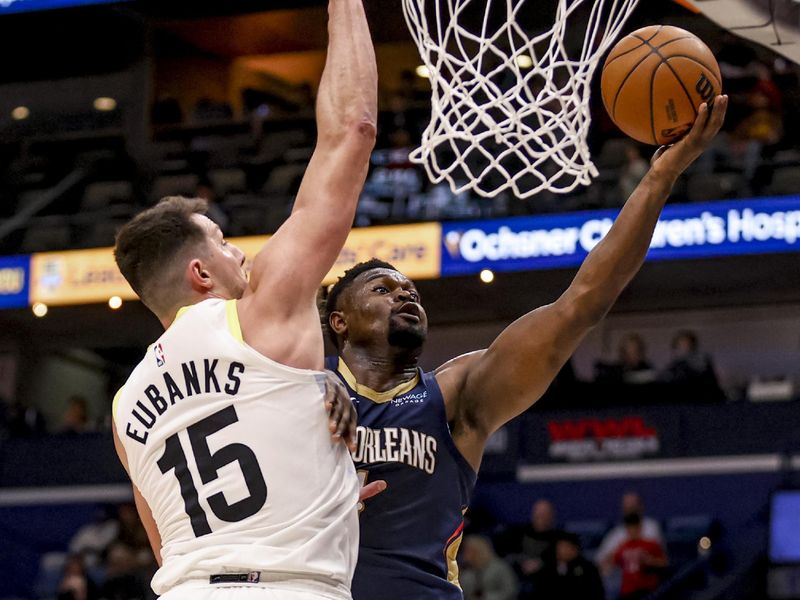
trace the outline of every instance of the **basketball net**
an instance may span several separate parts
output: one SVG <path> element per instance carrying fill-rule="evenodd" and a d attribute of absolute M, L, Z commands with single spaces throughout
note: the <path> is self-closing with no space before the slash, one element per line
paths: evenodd
<path fill-rule="evenodd" d="M 601 57 L 613 43 L 638 0 L 558 0 L 555 22 L 546 32 L 530 35 L 516 18 L 527 0 L 403 0 L 405 17 L 428 72 L 432 89 L 432 119 L 423 134 L 421 146 L 412 153 L 411 161 L 423 165 L 434 184 L 447 180 L 454 193 L 470 190 L 489 198 L 507 190 L 522 199 L 546 190 L 567 194 L 579 185 L 588 185 L 598 173 L 592 162 L 587 142 L 590 121 L 589 99 L 592 76 Z M 467 14 L 480 10 L 479 18 L 468 19 Z"/>

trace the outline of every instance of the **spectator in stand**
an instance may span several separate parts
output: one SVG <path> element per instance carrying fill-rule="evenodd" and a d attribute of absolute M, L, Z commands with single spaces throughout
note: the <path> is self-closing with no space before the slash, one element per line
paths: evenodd
<path fill-rule="evenodd" d="M 45 422 L 43 416 L 34 407 L 27 407 L 18 401 L 8 401 L 0 397 L 0 440 L 4 438 L 13 438 L 28 437 L 38 435 L 45 433 Z"/>
<path fill-rule="evenodd" d="M 68 434 L 80 434 L 85 433 L 91 430 L 89 419 L 88 401 L 83 396 L 77 395 L 72 395 L 67 402 L 67 407 L 62 418 L 62 423 L 61 432 Z"/>
<path fill-rule="evenodd" d="M 555 562 L 545 566 L 541 573 L 540 583 L 534 595 L 522 595 L 520 600 L 563 600 L 567 599 L 586 600 L 604 600 L 605 593 L 602 581 L 595 565 L 581 554 L 580 542 L 577 535 L 565 532 L 560 534 L 555 547 Z"/>
<path fill-rule="evenodd" d="M 153 559 L 152 551 L 146 533 L 134 504 L 130 503 L 126 503 L 119 506 L 118 510 L 119 532 L 117 537 L 117 541 L 123 543 L 133 551 L 139 564 L 146 565 L 150 563 Z"/>
<path fill-rule="evenodd" d="M 737 127 L 733 134 L 742 138 L 756 141 L 766 146 L 777 144 L 783 136 L 782 119 L 783 102 L 781 91 L 773 80 L 770 68 L 762 62 L 756 62 L 753 69 L 758 80 L 745 97 L 745 102 L 749 109 L 749 113 Z"/>
<path fill-rule="evenodd" d="M 644 505 L 641 497 L 637 492 L 629 491 L 623 495 L 621 505 L 623 518 L 623 522 L 611 529 L 603 539 L 595 556 L 595 560 L 604 576 L 610 573 L 614 563 L 614 556 L 619 547 L 629 539 L 629 532 L 625 521 L 635 515 L 639 519 L 641 526 L 639 534 L 640 538 L 644 540 L 654 541 L 663 546 L 663 534 L 657 521 L 644 515 Z"/>
<path fill-rule="evenodd" d="M 545 499 L 539 499 L 532 505 L 530 523 L 523 526 L 512 528 L 500 539 L 499 544 L 501 551 L 514 568 L 520 579 L 523 597 L 534 597 L 538 588 L 539 575 L 546 565 L 552 565 L 555 561 L 555 550 L 556 542 L 561 533 L 556 527 L 556 510 L 552 503 Z"/>
<path fill-rule="evenodd" d="M 465 600 L 517 600 L 518 583 L 513 571 L 509 565 L 496 555 L 489 539 L 483 536 L 471 535 L 465 538 L 462 558 L 463 568 L 459 577 Z"/>
<path fill-rule="evenodd" d="M 67 558 L 64 566 L 62 578 L 58 586 L 57 595 L 57 600 L 97 600 L 99 597 L 97 587 L 87 572 L 83 559 L 80 555 L 72 555 Z"/>
<path fill-rule="evenodd" d="M 662 379 L 676 388 L 674 393 L 677 397 L 696 402 L 707 402 L 724 401 L 725 397 L 720 387 L 710 355 L 700 351 L 697 337 L 692 331 L 681 331 L 676 334 L 671 342 L 672 360 L 662 375 Z"/>
<path fill-rule="evenodd" d="M 133 549 L 124 543 L 116 541 L 109 549 L 107 563 L 106 579 L 100 590 L 100 597 L 104 600 L 141 600 L 154 597 L 149 588 L 149 576 L 153 575 L 139 566 L 136 555 Z"/>
<path fill-rule="evenodd" d="M 657 374 L 646 355 L 646 346 L 643 339 L 636 333 L 625 335 L 621 340 L 618 349 L 618 362 L 611 363 L 598 362 L 595 366 L 596 373 L 595 378 L 597 382 L 610 383 L 639 384 L 650 383 L 657 379 Z"/>
<path fill-rule="evenodd" d="M 94 521 L 83 526 L 75 533 L 69 543 L 69 553 L 82 556 L 87 566 L 93 567 L 99 564 L 107 549 L 118 536 L 120 527 L 119 522 L 115 517 L 113 507 L 103 507 L 98 510 Z"/>
<path fill-rule="evenodd" d="M 208 204 L 208 209 L 206 214 L 212 221 L 218 225 L 224 234 L 228 234 L 228 227 L 230 223 L 230 217 L 221 206 L 218 201 L 218 195 L 214 187 L 213 183 L 207 175 L 200 175 L 197 184 L 194 195 L 195 197 L 204 199 Z"/>
<path fill-rule="evenodd" d="M 556 528 L 556 513 L 554 505 L 548 500 L 540 499 L 533 504 L 531 511 L 531 523 L 522 533 L 520 543 L 521 556 L 520 561 L 521 572 L 526 576 L 533 575 L 542 569 L 545 563 L 554 561 L 555 555 L 555 543 L 561 533 Z"/>
<path fill-rule="evenodd" d="M 663 577 L 664 569 L 669 565 L 662 543 L 651 539 L 643 539 L 642 534 L 643 525 L 641 516 L 634 513 L 625 516 L 624 523 L 627 539 L 617 549 L 613 557 L 613 563 L 622 570 L 622 580 L 619 600 L 641 600 L 657 589 Z"/>

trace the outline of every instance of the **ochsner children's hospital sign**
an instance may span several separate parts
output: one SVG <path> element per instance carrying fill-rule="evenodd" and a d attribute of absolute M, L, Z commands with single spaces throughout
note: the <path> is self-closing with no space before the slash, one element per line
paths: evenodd
<path fill-rule="evenodd" d="M 479 221 L 444 223 L 442 233 L 442 275 L 471 274 L 485 268 L 513 271 L 577 266 L 608 232 L 618 213 L 615 209 L 578 213 Z M 652 239 L 648 260 L 666 260 L 700 258 L 742 254 L 793 252 L 800 250 L 800 196 L 695 204 L 670 205 L 664 209 Z"/>

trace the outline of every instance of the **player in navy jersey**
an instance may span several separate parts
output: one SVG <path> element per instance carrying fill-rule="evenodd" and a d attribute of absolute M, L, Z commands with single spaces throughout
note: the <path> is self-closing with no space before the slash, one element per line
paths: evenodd
<path fill-rule="evenodd" d="M 534 310 L 508 326 L 488 348 L 457 357 L 428 374 L 417 366 L 427 334 L 427 317 L 414 284 L 388 263 L 375 260 L 352 267 L 332 288 L 326 301 L 324 321 L 340 357 L 328 360 L 328 367 L 337 369 L 356 404 L 359 421 L 354 459 L 363 481 L 386 480 L 389 488 L 362 506 L 360 555 L 352 586 L 353 600 L 454 600 L 461 597 L 455 560 L 466 510 L 487 438 L 502 425 L 531 406 L 541 396 L 587 332 L 602 319 L 643 263 L 657 220 L 677 177 L 698 157 L 720 129 L 728 98 L 717 97 L 712 112 L 704 104 L 690 133 L 681 141 L 656 153 L 651 168 L 627 202 L 604 240 L 589 254 L 569 288 L 553 303 Z"/>

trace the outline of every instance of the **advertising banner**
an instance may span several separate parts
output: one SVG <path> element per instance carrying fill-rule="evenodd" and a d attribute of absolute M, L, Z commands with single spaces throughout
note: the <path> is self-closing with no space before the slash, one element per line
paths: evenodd
<path fill-rule="evenodd" d="M 90 5 L 95 4 L 104 4 L 126 0 L 3 0 L 0 4 L 0 15 L 6 14 L 35 11 L 49 10 Z"/>
<path fill-rule="evenodd" d="M 123 300 L 136 298 L 135 294 L 120 273 L 116 265 L 111 247 L 97 249 L 41 253 L 34 254 L 31 258 L 31 282 L 30 299 L 31 303 L 40 302 L 51 305 L 63 305 L 104 302 L 113 296 L 120 296 Z"/>
<path fill-rule="evenodd" d="M 324 286 L 333 283 L 348 269 L 360 262 L 374 258 L 378 258 L 392 264 L 409 278 L 416 279 L 429 279 L 438 278 L 440 269 L 441 223 L 422 223 L 417 224 L 360 228 L 351 231 L 335 264 L 323 281 Z M 254 258 L 268 240 L 270 236 L 231 237 L 229 241 L 241 249 L 247 257 L 245 268 L 249 273 Z"/>
<path fill-rule="evenodd" d="M 124 300 L 137 298 L 115 265 L 112 248 L 95 249 L 33 254 L 31 258 L 31 270 L 30 303 L 41 302 L 51 305 L 63 305 L 104 302 L 113 296 L 119 296 Z M 347 269 L 359 262 L 375 257 L 390 262 L 409 277 L 423 279 L 439 277 L 441 234 L 441 225 L 437 223 L 364 228 L 352 231 L 335 265 L 325 279 L 324 284 L 333 283 Z M 247 257 L 246 269 L 252 267 L 252 260 L 268 240 L 268 236 L 239 237 L 228 240 L 242 249 Z M 20 306 L 28 304 L 27 288 L 19 291 L 24 299 Z M 0 308 L 4 297 L 0 291 Z"/>
<path fill-rule="evenodd" d="M 30 256 L 11 256 L 9 257 L 0 257 L 0 309 L 24 307 L 28 305 L 29 280 L 30 276 Z"/>
<path fill-rule="evenodd" d="M 332 283 L 348 269 L 360 262 L 375 258 L 391 263 L 400 271 L 411 279 L 431 279 L 440 277 L 441 223 L 422 223 L 409 225 L 385 226 L 354 229 L 351 233 L 333 268 L 326 278 L 324 284 Z"/>
<path fill-rule="evenodd" d="M 511 271 L 574 267 L 580 264 L 611 228 L 618 211 L 604 210 L 588 212 L 479 221 L 444 223 L 442 231 L 442 276 L 473 274 L 482 270 Z M 800 248 L 800 196 L 791 196 L 695 204 L 667 205 L 656 227 L 647 260 L 695 259 L 747 254 L 797 252 Z"/>

